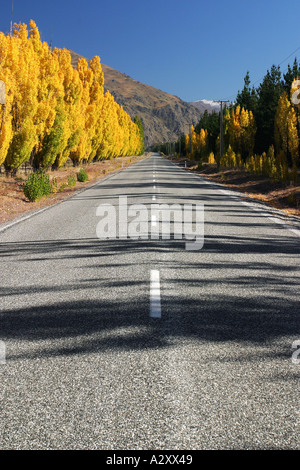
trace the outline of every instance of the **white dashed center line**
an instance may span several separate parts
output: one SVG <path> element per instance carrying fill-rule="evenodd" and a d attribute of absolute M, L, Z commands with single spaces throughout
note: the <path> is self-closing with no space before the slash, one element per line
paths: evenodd
<path fill-rule="evenodd" d="M 150 317 L 153 318 L 161 318 L 161 307 L 160 286 L 160 274 L 158 270 L 151 270 L 150 277 Z"/>

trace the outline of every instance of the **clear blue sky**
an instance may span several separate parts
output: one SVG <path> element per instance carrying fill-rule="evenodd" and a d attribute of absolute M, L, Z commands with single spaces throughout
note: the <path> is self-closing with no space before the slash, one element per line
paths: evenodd
<path fill-rule="evenodd" d="M 14 0 L 14 21 L 28 23 L 31 18 L 35 20 L 42 34 L 42 39 L 49 42 L 53 33 L 53 46 L 69 48 L 88 58 L 99 55 L 103 63 L 129 75 L 135 79 L 177 96 L 186 101 L 205 99 L 235 99 L 237 91 L 242 88 L 245 74 L 249 70 L 252 83 L 257 81 L 256 86 L 272 64 L 281 65 L 282 72 L 286 70 L 288 62 L 292 63 L 295 57 L 300 58 L 300 0 L 281 1 L 277 0 L 108 0 L 52 0 L 47 2 L 39 0 Z M 0 31 L 9 32 L 11 12 L 11 0 L 1 0 Z M 283 60 L 298 49 L 288 60 Z"/>

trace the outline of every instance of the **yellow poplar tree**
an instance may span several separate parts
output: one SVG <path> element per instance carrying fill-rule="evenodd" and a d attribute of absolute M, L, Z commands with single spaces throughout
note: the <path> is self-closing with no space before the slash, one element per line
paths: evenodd
<path fill-rule="evenodd" d="M 243 155 L 244 159 L 253 154 L 254 146 L 255 142 L 256 126 L 252 111 L 245 110 L 238 105 L 235 109 L 232 109 L 228 126 L 229 144 L 232 150 L 237 154 Z"/>
<path fill-rule="evenodd" d="M 15 24 L 12 36 L 0 33 L 0 80 L 6 84 L 6 103 L 0 108 L 0 164 L 4 162 L 7 169 L 16 169 L 24 162 L 30 159 L 35 168 L 41 167 L 62 166 L 70 156 L 76 165 L 84 160 L 88 162 L 96 158 L 109 158 L 119 155 L 139 154 L 143 147 L 140 128 L 116 102 L 108 91 L 104 96 L 104 79 L 99 56 L 94 57 L 89 63 L 84 59 L 79 59 L 77 68 L 72 68 L 70 51 L 55 48 L 53 52 L 46 43 L 41 41 L 40 33 L 35 22 L 31 19 L 29 32 L 25 24 Z"/>
<path fill-rule="evenodd" d="M 13 37 L 11 38 L 13 51 L 12 58 L 13 89 L 12 116 L 12 125 L 13 137 L 10 144 L 5 162 L 7 169 L 16 169 L 25 161 L 30 159 L 31 153 L 38 140 L 38 127 L 35 122 L 38 108 L 38 92 L 39 63 L 32 42 L 28 41 L 28 30 L 25 24 L 15 25 Z"/>
<path fill-rule="evenodd" d="M 93 108 L 90 104 L 90 89 L 93 79 L 93 73 L 91 69 L 89 69 L 86 59 L 80 57 L 77 68 L 82 86 L 82 92 L 79 107 L 79 111 L 80 115 L 78 116 L 79 132 L 80 136 L 78 144 L 70 153 L 70 157 L 75 164 L 79 164 L 83 159 L 87 160 L 91 150 L 91 142 L 89 139 L 91 129 L 95 123 L 93 112 Z"/>
<path fill-rule="evenodd" d="M 277 154 L 276 159 L 277 163 L 278 171 L 282 179 L 286 179 L 288 174 L 287 155 L 288 157 L 289 146 L 295 153 L 295 139 L 293 127 L 294 123 L 294 115 L 291 111 L 291 104 L 289 100 L 286 91 L 280 98 L 278 104 L 275 117 L 275 141 Z M 293 144 L 289 145 L 289 138 L 292 137 Z"/>
<path fill-rule="evenodd" d="M 95 56 L 90 62 L 90 67 L 93 73 L 93 81 L 90 88 L 90 103 L 93 107 L 93 110 L 95 121 L 90 133 L 91 143 L 91 151 L 89 157 L 89 161 L 93 160 L 96 157 L 98 148 L 101 145 L 103 128 L 102 121 L 103 123 L 103 113 L 104 91 L 104 77 L 99 57 Z"/>
<path fill-rule="evenodd" d="M 186 154 L 188 158 L 192 157 L 190 155 L 190 136 L 191 135 L 187 134 L 185 136 L 185 142 Z"/>
<path fill-rule="evenodd" d="M 4 162 L 11 142 L 13 137 L 12 124 L 12 113 L 11 115 L 13 100 L 14 77 L 10 65 L 12 62 L 12 56 L 14 52 L 12 44 L 12 38 L 1 33 L 0 34 L 0 79 L 4 84 L 3 96 L 4 102 L 0 107 L 0 165 Z"/>
<path fill-rule="evenodd" d="M 205 159 L 203 158 L 207 157 L 208 145 L 208 131 L 205 129 L 201 129 L 199 135 L 198 142 L 198 152 L 200 159 Z"/>
<path fill-rule="evenodd" d="M 118 118 L 116 110 L 116 104 L 112 95 L 107 91 L 104 96 L 103 111 L 103 133 L 102 140 L 101 144 L 98 149 L 98 154 L 103 158 L 110 158 L 114 155 L 116 136 L 117 129 L 118 123 Z"/>
<path fill-rule="evenodd" d="M 197 135 L 195 131 L 193 124 L 190 129 L 191 145 L 191 158 L 195 158 L 197 151 Z"/>
<path fill-rule="evenodd" d="M 59 63 L 59 68 L 63 83 L 64 91 L 64 98 L 63 102 L 65 118 L 64 127 L 64 131 L 62 137 L 55 164 L 57 168 L 64 165 L 69 157 L 72 150 L 78 146 L 83 128 L 80 106 L 83 87 L 81 80 L 80 81 L 78 70 L 73 67 L 71 63 L 71 56 L 69 51 L 65 49 L 59 49 L 55 48 L 52 55 L 56 56 Z"/>
<path fill-rule="evenodd" d="M 229 144 L 231 149 L 235 152 L 240 152 L 241 148 L 241 140 L 242 130 L 240 120 L 240 111 L 241 109 L 239 105 L 234 109 L 232 109 L 228 132 L 229 132 Z"/>
<path fill-rule="evenodd" d="M 292 162 L 292 177 L 295 184 L 297 181 L 297 177 L 299 150 L 299 139 L 297 125 L 297 118 L 296 113 L 293 107 L 291 105 L 288 117 L 288 148 L 291 156 Z"/>
<path fill-rule="evenodd" d="M 37 93 L 38 105 L 37 112 L 34 121 L 37 127 L 38 141 L 33 154 L 33 163 L 35 167 L 42 167 L 46 168 L 53 165 L 60 148 L 64 131 L 64 123 L 66 119 L 63 102 L 64 96 L 63 77 L 60 71 L 60 66 L 57 55 L 52 53 L 47 43 L 42 43 L 40 37 L 39 31 L 34 21 L 30 20 L 29 37 L 39 61 L 38 94 Z"/>

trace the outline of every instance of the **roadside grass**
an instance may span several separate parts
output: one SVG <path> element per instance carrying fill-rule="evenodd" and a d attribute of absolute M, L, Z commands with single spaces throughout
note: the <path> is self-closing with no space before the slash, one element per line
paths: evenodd
<path fill-rule="evenodd" d="M 88 180 L 84 182 L 77 181 L 77 174 L 79 170 L 72 166 L 53 171 L 44 172 L 49 177 L 50 191 L 48 195 L 42 195 L 42 197 L 31 202 L 25 195 L 23 191 L 23 186 L 30 175 L 20 172 L 15 176 L 6 176 L 5 172 L 0 173 L 0 224 L 20 216 L 27 212 L 37 209 L 52 205 L 60 201 L 73 195 L 78 189 L 86 187 L 92 184 L 110 174 L 123 168 L 124 169 L 133 164 L 147 157 L 149 154 L 146 153 L 142 156 L 119 157 L 109 160 L 104 160 L 84 165 L 82 167 L 88 176 Z"/>
<path fill-rule="evenodd" d="M 298 179 L 299 183 L 295 185 L 281 181 L 276 181 L 267 177 L 251 174 L 242 168 L 236 168 L 220 167 L 218 169 L 216 164 L 202 163 L 200 167 L 198 162 L 184 158 L 166 157 L 177 163 L 183 168 L 189 171 L 195 172 L 204 176 L 214 182 L 222 184 L 231 189 L 243 193 L 248 197 L 265 203 L 277 209 L 283 210 L 288 215 L 300 216 L 300 173 Z"/>

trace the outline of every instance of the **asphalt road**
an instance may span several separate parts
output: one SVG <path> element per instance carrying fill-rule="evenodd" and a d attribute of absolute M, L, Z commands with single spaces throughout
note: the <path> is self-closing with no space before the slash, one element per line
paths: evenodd
<path fill-rule="evenodd" d="M 16 224 L 0 227 L 1 283 L 0 339 L 6 347 L 6 364 L 0 364 L 0 449 L 179 449 L 299 449 L 299 365 L 292 362 L 293 342 L 300 339 L 299 288 L 300 231 L 297 219 L 289 220 L 257 203 L 248 203 L 236 194 L 182 169 L 156 154 L 110 177 L 67 200 Z M 100 220 L 98 205 L 108 204 L 116 208 L 117 225 L 120 219 L 119 196 L 128 196 L 128 205 L 143 204 L 148 210 L 149 227 L 156 223 L 151 217 L 150 204 L 205 204 L 204 246 L 198 251 L 186 251 L 185 240 L 125 239 L 99 239 L 95 231 Z"/>

